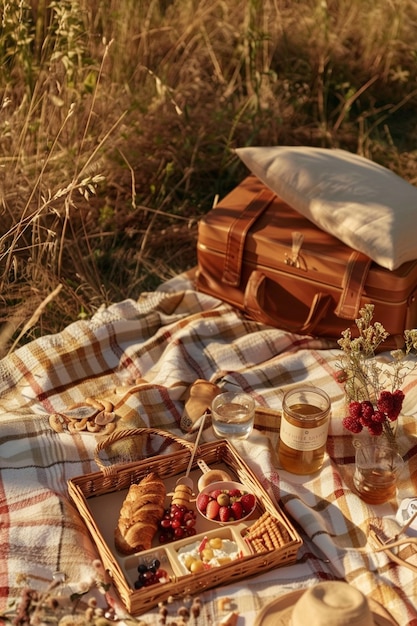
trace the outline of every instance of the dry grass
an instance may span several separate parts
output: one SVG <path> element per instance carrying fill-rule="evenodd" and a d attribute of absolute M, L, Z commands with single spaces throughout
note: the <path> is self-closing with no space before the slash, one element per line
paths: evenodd
<path fill-rule="evenodd" d="M 0 32 L 0 204 L 2 229 L 0 235 L 0 355 L 41 334 L 56 332 L 72 321 L 90 315 L 101 305 L 138 295 L 195 263 L 196 226 L 199 216 L 209 209 L 216 194 L 224 195 L 245 174 L 232 149 L 245 144 L 301 144 L 340 147 L 360 153 L 386 165 L 410 181 L 417 182 L 416 141 L 417 6 L 414 0 L 97 0 L 2 0 L 2 28 Z"/>

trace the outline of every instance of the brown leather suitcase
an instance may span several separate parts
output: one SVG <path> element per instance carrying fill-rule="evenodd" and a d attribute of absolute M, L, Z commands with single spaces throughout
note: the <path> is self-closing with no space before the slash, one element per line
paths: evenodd
<path fill-rule="evenodd" d="M 340 338 L 342 331 L 349 327 L 354 331 L 360 308 L 369 302 L 375 306 L 374 320 L 380 322 L 391 335 L 389 348 L 401 344 L 403 330 L 417 327 L 417 260 L 404 264 L 395 271 L 384 269 L 366 257 L 320 229 L 281 200 L 255 176 L 250 175 L 200 221 L 198 234 L 196 288 L 231 304 L 241 310 L 250 318 L 289 331 L 334 339 Z"/>

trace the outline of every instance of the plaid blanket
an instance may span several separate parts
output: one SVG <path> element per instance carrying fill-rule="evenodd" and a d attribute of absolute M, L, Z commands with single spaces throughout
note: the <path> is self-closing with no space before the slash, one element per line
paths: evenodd
<path fill-rule="evenodd" d="M 220 622 L 219 598 L 230 597 L 244 624 L 252 624 L 258 610 L 274 597 L 327 579 L 344 579 L 383 605 L 401 625 L 417 624 L 417 580 L 413 571 L 390 560 L 385 553 L 367 551 L 370 522 L 389 526 L 392 536 L 398 531 L 393 503 L 373 508 L 357 498 L 352 487 L 354 452 L 350 435 L 343 429 L 344 393 L 335 378 L 340 352 L 325 341 L 296 335 L 249 321 L 232 307 L 195 291 L 187 276 L 180 276 L 135 301 L 127 300 L 99 310 L 90 321 L 77 321 L 56 335 L 40 338 L 21 348 L 0 362 L 0 499 L 1 514 L 0 547 L 0 614 L 19 596 L 25 583 L 42 590 L 57 572 L 63 572 L 75 590 L 83 587 L 96 576 L 97 550 L 76 508 L 68 498 L 67 479 L 98 470 L 95 458 L 98 435 L 90 432 L 57 432 L 50 426 L 50 416 L 90 397 L 111 402 L 117 415 L 117 428 L 150 427 L 165 430 L 192 441 L 196 432 L 184 433 L 180 424 L 188 387 L 198 378 L 220 383 L 227 389 L 239 386 L 254 397 L 258 406 L 280 410 L 283 391 L 306 382 L 326 390 L 332 401 L 332 414 L 325 465 L 318 475 L 299 478 L 280 469 L 276 453 L 280 421 L 259 410 L 252 437 L 237 444 L 238 450 L 273 498 L 280 500 L 305 541 L 295 563 L 245 581 L 202 593 L 205 609 L 198 624 Z M 409 374 L 404 387 L 406 396 L 399 440 L 406 463 L 398 494 L 398 501 L 416 494 L 417 470 L 416 431 L 417 377 Z M 158 609 L 140 617 L 145 624 L 156 624 Z M 203 432 L 203 442 L 214 439 L 209 420 Z"/>

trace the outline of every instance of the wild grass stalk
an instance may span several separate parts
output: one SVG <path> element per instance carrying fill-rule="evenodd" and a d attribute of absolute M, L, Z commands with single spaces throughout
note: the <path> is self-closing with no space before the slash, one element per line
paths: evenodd
<path fill-rule="evenodd" d="M 0 201 L 2 228 L 0 234 L 0 354 L 41 334 L 55 332 L 73 320 L 93 314 L 99 305 L 138 295 L 195 263 L 196 226 L 199 216 L 210 208 L 216 194 L 223 195 L 246 174 L 232 149 L 247 144 L 302 144 L 344 148 L 378 160 L 412 182 L 416 182 L 416 52 L 417 4 L 410 0 L 179 0 L 2 0 L 0 42 Z"/>

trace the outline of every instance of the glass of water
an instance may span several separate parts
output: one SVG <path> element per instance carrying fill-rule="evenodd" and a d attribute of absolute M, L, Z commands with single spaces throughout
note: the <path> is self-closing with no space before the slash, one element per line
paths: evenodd
<path fill-rule="evenodd" d="M 231 438 L 240 439 L 244 439 L 248 438 L 253 429 L 255 412 L 255 402 L 251 396 L 241 391 L 233 391 L 219 394 L 213 400 L 211 406 L 212 424 L 215 435 L 220 438 L 225 439 Z"/>

